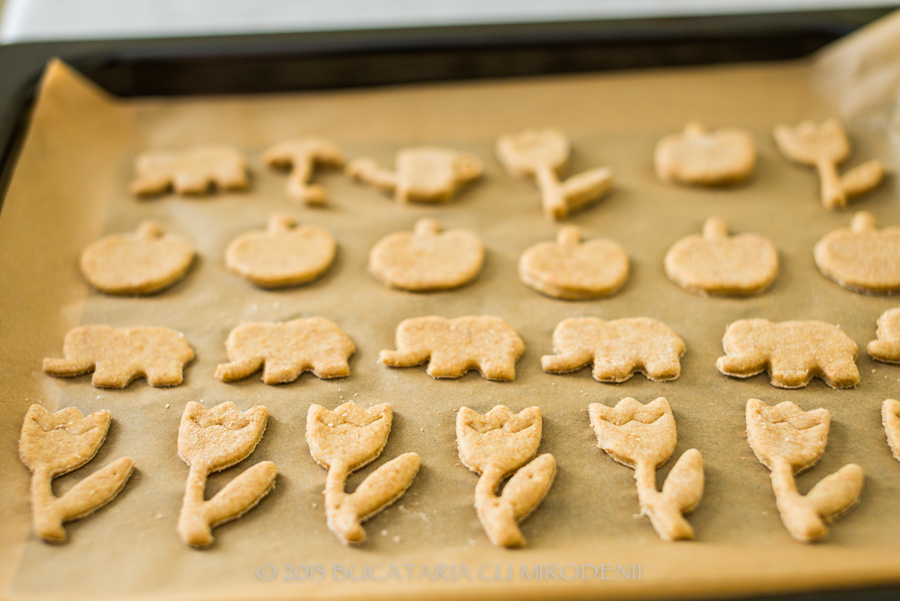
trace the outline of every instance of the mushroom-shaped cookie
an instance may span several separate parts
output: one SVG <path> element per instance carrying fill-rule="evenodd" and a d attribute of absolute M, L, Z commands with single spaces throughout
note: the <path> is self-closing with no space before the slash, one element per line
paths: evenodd
<path fill-rule="evenodd" d="M 675 243 L 665 256 L 665 272 L 671 280 L 686 290 L 703 295 L 722 295 L 745 296 L 757 293 L 767 288 L 775 279 L 778 269 L 777 251 L 769 240 L 756 234 L 742 234 L 728 237 L 727 224 L 720 218 L 708 218 L 703 227 L 703 235 L 691 235 Z"/>
<path fill-rule="evenodd" d="M 900 364 L 900 308 L 893 308 L 884 312 L 877 320 L 876 340 L 870 341 L 867 346 L 867 352 L 874 359 L 887 363 Z"/>
<path fill-rule="evenodd" d="M 456 229 L 443 232 L 439 223 L 432 219 L 419 219 L 413 232 L 397 232 L 389 235 L 378 242 L 370 253 L 369 270 L 378 279 L 389 286 L 406 290 L 422 292 L 455 288 L 463 285 L 475 278 L 482 266 L 484 255 L 484 248 L 477 236 L 468 230 Z"/>
<path fill-rule="evenodd" d="M 323 205 L 327 199 L 327 194 L 322 186 L 310 184 L 315 166 L 340 167 L 344 165 L 344 158 L 339 148 L 328 140 L 317 137 L 304 137 L 285 141 L 268 148 L 263 155 L 263 160 L 269 167 L 290 169 L 287 187 L 287 193 L 289 197 L 309 205 Z"/>
<path fill-rule="evenodd" d="M 165 233 L 157 223 L 143 222 L 135 233 L 111 235 L 103 238 L 85 248 L 80 259 L 80 267 L 86 279 L 98 290 L 111 294 L 151 294 L 166 289 L 184 277 L 192 265 L 195 252 L 191 243 L 181 236 Z"/>
<path fill-rule="evenodd" d="M 852 218 L 850 229 L 842 228 L 826 234 L 815 246 L 814 253 L 816 263 L 823 274 L 849 290 L 867 294 L 886 294 L 900 290 L 900 227 L 895 226 L 876 229 L 874 217 L 866 212 L 859 212 Z"/>
<path fill-rule="evenodd" d="M 135 163 L 136 178 L 131 185 L 131 192 L 138 195 L 152 195 L 165 193 L 169 188 L 182 195 L 195 195 L 206 194 L 214 186 L 224 190 L 244 190 L 249 184 L 247 161 L 240 152 L 228 146 L 220 145 L 203 145 L 178 151 L 160 150 L 148 151 L 138 156 Z"/>
<path fill-rule="evenodd" d="M 617 243 L 606 239 L 595 239 L 581 243 L 581 231 L 578 227 L 568 226 L 560 229 L 556 242 L 540 242 L 524 252 L 519 261 L 519 275 L 522 282 L 536 290 L 551 297 L 569 300 L 579 300 L 597 298 L 611 294 L 620 288 L 627 279 L 629 267 L 628 255 Z"/>
<path fill-rule="evenodd" d="M 545 214 L 552 219 L 566 218 L 570 211 L 580 208 L 596 200 L 609 190 L 612 184 L 612 172 L 607 168 L 596 168 L 575 175 L 561 183 L 558 177 L 568 160 L 570 152 L 570 141 L 559 129 L 549 128 L 542 130 L 526 130 L 514 135 L 501 136 L 498 140 L 496 152 L 500 161 L 510 173 L 519 177 L 535 177 L 540 190 Z"/>
<path fill-rule="evenodd" d="M 380 168 L 372 158 L 361 158 L 350 161 L 345 168 L 347 174 L 361 181 L 394 193 L 395 198 L 402 203 L 414 202 L 431 203 L 449 202 L 459 188 L 480 176 L 483 170 L 481 162 L 474 156 L 448 149 L 435 147 L 415 147 L 400 150 L 396 156 L 396 173 Z"/>
<path fill-rule="evenodd" d="M 655 166 L 658 177 L 663 181 L 699 185 L 719 185 L 740 182 L 748 177 L 754 169 L 756 157 L 756 150 L 754 140 L 750 134 L 742 130 L 725 128 L 708 133 L 700 123 L 692 122 L 687 124 L 683 132 L 664 137 L 657 145 L 655 153 Z"/>
<path fill-rule="evenodd" d="M 226 249 L 225 262 L 228 268 L 255 284 L 267 288 L 275 288 L 307 283 L 321 276 L 333 262 L 336 250 L 335 240 L 329 232 L 316 226 L 298 225 L 292 217 L 282 214 L 275 214 L 270 217 L 267 230 L 255 230 L 240 235 L 231 242 Z"/>

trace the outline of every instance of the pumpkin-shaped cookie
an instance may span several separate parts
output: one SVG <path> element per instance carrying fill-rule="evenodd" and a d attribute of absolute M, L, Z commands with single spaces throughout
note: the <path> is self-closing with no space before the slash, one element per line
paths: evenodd
<path fill-rule="evenodd" d="M 388 286 L 411 291 L 430 291 L 456 288 L 472 280 L 480 271 L 484 256 L 483 245 L 476 235 L 467 230 L 457 229 L 442 232 L 440 224 L 434 219 L 419 219 L 413 232 L 396 232 L 385 237 L 374 246 L 370 254 L 369 269 L 374 276 Z"/>
<path fill-rule="evenodd" d="M 658 177 L 663 181 L 699 185 L 718 185 L 734 183 L 744 180 L 751 174 L 755 166 L 756 152 L 754 140 L 750 134 L 742 130 L 725 128 L 708 133 L 700 124 L 691 122 L 687 125 L 684 132 L 667 136 L 658 143 L 655 154 L 655 166 Z"/>
<path fill-rule="evenodd" d="M 665 272 L 671 280 L 686 290 L 703 295 L 744 296 L 755 294 L 767 288 L 776 279 L 778 268 L 778 258 L 776 249 L 769 240 L 759 235 L 746 233 L 728 237 L 726 222 L 718 218 L 710 218 L 705 222 L 702 235 L 689 236 L 675 243 L 665 256 Z"/>
<path fill-rule="evenodd" d="M 190 242 L 178 235 L 166 234 L 158 224 L 151 222 L 143 222 L 135 233 L 113 235 L 105 237 L 87 247 L 80 257 L 80 267 L 85 277 L 97 289 L 110 294 L 150 294 L 163 290 L 181 279 L 186 274 L 193 262 L 194 250 Z"/>
<path fill-rule="evenodd" d="M 227 267 L 256 285 L 267 288 L 274 288 L 307 283 L 322 275 L 333 262 L 336 251 L 336 242 L 329 232 L 319 227 L 299 224 L 290 216 L 276 213 L 270 218 L 267 230 L 250 231 L 240 235 L 229 244 L 226 250 L 225 260 Z"/>
<path fill-rule="evenodd" d="M 874 218 L 869 212 L 858 212 L 852 219 L 850 229 L 842 228 L 826 234 L 815 246 L 814 255 L 816 263 L 823 274 L 849 290 L 869 294 L 885 294 L 900 290 L 900 228 L 896 226 L 876 229 Z"/>
<path fill-rule="evenodd" d="M 569 300 L 576 300 L 596 298 L 610 294 L 622 286 L 627 278 L 629 267 L 628 256 L 618 244 L 610 240 L 598 239 L 581 242 L 581 231 L 578 227 L 570 226 L 561 229 L 555 242 L 538 243 L 524 252 L 519 261 L 519 274 L 522 282 L 540 292 L 552 297 Z"/>

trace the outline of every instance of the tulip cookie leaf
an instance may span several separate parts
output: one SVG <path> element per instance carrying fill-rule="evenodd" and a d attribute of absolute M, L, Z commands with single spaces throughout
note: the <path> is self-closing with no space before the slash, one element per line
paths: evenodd
<path fill-rule="evenodd" d="M 125 486 L 133 471 L 133 461 L 129 458 L 121 458 L 87 477 L 70 489 L 62 497 L 56 497 L 52 490 L 52 480 L 77 469 L 92 460 L 105 440 L 111 420 L 110 411 L 102 410 L 84 417 L 77 408 L 71 407 L 52 414 L 39 405 L 32 405 L 26 414 L 19 442 L 19 453 L 22 461 L 32 472 L 31 496 L 33 529 L 37 535 L 49 542 L 61 543 L 66 541 L 67 535 L 63 524 L 87 516 L 111 501 Z"/>
<path fill-rule="evenodd" d="M 474 156 L 444 148 L 430 147 L 414 147 L 398 151 L 396 158 L 396 172 L 392 172 L 379 167 L 373 159 L 367 158 L 354 159 L 347 164 L 345 172 L 353 178 L 393 193 L 398 202 L 442 203 L 451 201 L 458 189 L 481 176 L 483 169 L 481 162 Z"/>
<path fill-rule="evenodd" d="M 248 187 L 249 183 L 247 162 L 241 153 L 231 147 L 220 145 L 204 145 L 178 151 L 160 150 L 148 151 L 138 156 L 135 163 L 136 178 L 131 184 L 131 191 L 137 195 L 155 195 L 164 193 L 173 188 L 176 194 L 188 195 L 200 195 L 208 193 L 214 185 L 223 190 L 242 190 Z"/>
<path fill-rule="evenodd" d="M 665 259 L 665 271 L 670 280 L 686 290 L 702 295 L 731 296 L 746 296 L 764 291 L 774 280 L 778 271 L 778 257 L 776 249 L 769 240 L 756 234 L 742 234 L 728 237 L 726 222 L 718 218 L 710 218 L 704 223 L 702 236 L 693 235 L 676 242 L 667 253 Z"/>
<path fill-rule="evenodd" d="M 600 382 L 622 382 L 631 378 L 635 372 L 644 373 L 649 380 L 664 381 L 676 379 L 680 374 L 680 358 L 685 350 L 684 342 L 665 324 L 655 319 L 643 317 L 605 321 L 595 317 L 569 318 L 559 323 L 553 333 L 553 349 L 556 354 L 543 356 L 541 362 L 543 370 L 550 373 L 564 373 L 573 372 L 593 363 L 593 377 Z"/>
<path fill-rule="evenodd" d="M 524 344 L 512 326 L 497 316 L 470 316 L 453 319 L 431 316 L 404 320 L 398 325 L 396 333 L 396 351 L 382 350 L 379 356 L 380 362 L 392 367 L 416 366 L 428 362 L 427 373 L 434 378 L 458 378 L 471 369 L 477 369 L 483 378 L 490 380 L 509 381 L 515 379 L 515 363 L 524 351 Z"/>
<path fill-rule="evenodd" d="M 657 175 L 662 181 L 711 186 L 737 183 L 749 177 L 755 167 L 756 151 L 754 140 L 750 134 L 742 130 L 727 128 L 709 132 L 699 123 L 691 122 L 685 128 L 684 132 L 667 136 L 658 143 L 655 152 L 655 166 Z"/>
<path fill-rule="evenodd" d="M 806 386 L 813 377 L 817 377 L 833 388 L 850 388 L 859 383 L 859 373 L 855 362 L 858 348 L 855 342 L 837 326 L 819 321 L 799 321 L 773 322 L 763 319 L 748 319 L 734 322 L 727 327 L 723 342 L 726 355 L 719 358 L 716 365 L 720 372 L 728 376 L 746 378 L 768 370 L 771 385 L 781 388 L 800 388 Z"/>
<path fill-rule="evenodd" d="M 399 456 L 381 466 L 367 477 L 352 494 L 345 492 L 347 476 L 375 460 L 382 452 L 390 433 L 393 415 L 391 406 L 383 403 L 364 410 L 353 402 L 347 402 L 331 411 L 315 404 L 311 405 L 307 418 L 306 439 L 313 457 L 327 472 L 325 491 L 325 503 L 328 526 L 344 544 L 358 544 L 365 541 L 366 534 L 361 524 L 399 499 L 411 485 L 419 469 L 420 461 L 418 454 L 410 452 Z"/>
<path fill-rule="evenodd" d="M 166 289 L 184 277 L 193 263 L 195 252 L 193 246 L 183 237 L 165 233 L 159 225 L 149 221 L 141 224 L 135 233 L 107 236 L 87 247 L 81 254 L 80 267 L 86 279 L 97 289 L 108 294 L 151 294 Z"/>
<path fill-rule="evenodd" d="M 343 167 L 344 158 L 339 148 L 328 140 L 316 137 L 303 137 L 282 142 L 267 149 L 263 156 L 263 162 L 270 167 L 290 169 L 287 186 L 287 193 L 289 197 L 309 205 L 323 205 L 327 199 L 327 194 L 322 186 L 309 183 L 312 178 L 314 166 Z"/>
<path fill-rule="evenodd" d="M 851 219 L 851 227 L 838 229 L 826 234 L 815 246 L 814 255 L 817 266 L 823 274 L 849 290 L 866 294 L 888 294 L 900 291 L 900 227 L 894 226 L 876 229 L 874 218 L 869 212 L 859 212 Z"/>
<path fill-rule="evenodd" d="M 900 460 L 900 401 L 892 399 L 888 399 L 883 402 L 882 409 L 882 422 L 886 433 L 889 446 L 895 459 Z"/>
<path fill-rule="evenodd" d="M 304 371 L 310 371 L 319 378 L 325 379 L 348 376 L 350 372 L 348 359 L 356 350 L 353 342 L 336 323 L 322 317 L 312 317 L 277 323 L 249 323 L 241 325 L 231 331 L 226 342 L 226 346 L 230 362 L 218 365 L 215 376 L 223 381 L 229 382 L 243 379 L 263 368 L 262 381 L 267 384 L 294 382 Z"/>
<path fill-rule="evenodd" d="M 499 160 L 510 173 L 519 177 L 534 177 L 540 190 L 544 212 L 550 219 L 563 219 L 572 211 L 583 207 L 597 200 L 609 190 L 612 184 L 612 172 L 607 168 L 596 168 L 575 175 L 561 183 L 559 175 L 567 163 L 570 152 L 570 142 L 563 132 L 554 128 L 540 130 L 525 130 L 517 134 L 501 136 L 498 140 L 496 150 Z"/>
<path fill-rule="evenodd" d="M 525 251 L 520 259 L 518 268 L 521 281 L 532 288 L 551 297 L 569 300 L 579 300 L 599 298 L 613 293 L 625 283 L 629 269 L 629 259 L 622 247 L 610 240 L 599 238 L 581 242 L 581 228 L 568 226 L 560 229 L 556 242 L 541 242 Z"/>
<path fill-rule="evenodd" d="M 457 438 L 460 459 L 465 466 L 480 475 L 475 492 L 475 506 L 478 517 L 492 544 L 501 547 L 522 547 L 526 542 L 517 524 L 537 508 L 550 489 L 556 473 L 556 463 L 553 455 L 547 453 L 534 458 L 541 440 L 542 428 L 541 413 L 539 407 L 530 407 L 517 414 L 504 406 L 496 406 L 483 415 L 463 406 L 457 414 Z M 514 473 L 498 496 L 497 490 L 504 479 Z"/>
<path fill-rule="evenodd" d="M 164 327 L 150 327 L 114 328 L 108 325 L 89 325 L 75 328 L 66 335 L 63 348 L 64 359 L 46 358 L 43 363 L 43 370 L 48 374 L 61 377 L 72 377 L 82 375 L 93 371 L 92 384 L 97 387 L 108 388 L 123 388 L 138 377 L 146 377 L 150 385 L 157 387 L 180 385 L 183 380 L 183 368 L 195 358 L 194 352 L 181 333 Z"/>
<path fill-rule="evenodd" d="M 782 154 L 791 161 L 801 164 L 815 167 L 818 171 L 821 183 L 821 198 L 824 206 L 829 209 L 842 208 L 846 206 L 848 197 L 861 194 L 870 190 L 877 186 L 883 178 L 884 170 L 883 165 L 876 159 L 858 166 L 842 176 L 838 176 L 837 165 L 848 158 L 850 150 L 849 142 L 841 124 L 836 119 L 827 119 L 821 123 L 805 121 L 794 127 L 783 125 L 777 126 L 774 130 L 775 141 Z"/>
<path fill-rule="evenodd" d="M 900 364 L 900 308 L 894 308 L 884 312 L 877 320 L 876 340 L 870 341 L 867 346 L 867 352 L 874 359 L 887 363 Z"/>
<path fill-rule="evenodd" d="M 315 226 L 299 225 L 290 215 L 276 214 L 270 217 L 267 230 L 246 232 L 233 240 L 226 249 L 225 262 L 228 268 L 256 285 L 266 288 L 277 288 L 308 283 L 322 275 L 332 265 L 336 252 L 336 242 L 328 231 Z"/>
<path fill-rule="evenodd" d="M 661 492 L 656 489 L 655 470 L 669 459 L 675 448 L 677 440 L 675 421 L 668 401 L 661 396 L 645 406 L 631 397 L 622 400 L 613 408 L 597 403 L 589 405 L 591 423 L 598 440 L 598 446 L 615 460 L 634 469 L 641 514 L 649 517 L 654 528 L 662 539 L 668 541 L 694 538 L 693 527 L 682 517 L 696 506 L 703 494 L 704 480 L 702 457 L 697 449 L 690 449 L 681 455 L 664 482 Z"/>
<path fill-rule="evenodd" d="M 421 292 L 450 289 L 464 285 L 476 277 L 482 266 L 484 255 L 484 247 L 476 235 L 468 230 L 456 229 L 443 232 L 439 223 L 432 219 L 420 219 L 415 226 L 414 232 L 396 232 L 380 240 L 372 249 L 369 260 L 369 270 L 375 277 L 388 286 L 405 290 Z"/>
<path fill-rule="evenodd" d="M 255 506 L 274 486 L 278 470 L 272 461 L 263 461 L 245 470 L 209 500 L 204 499 L 208 475 L 234 465 L 251 455 L 262 438 L 269 413 L 265 406 L 256 406 L 242 413 L 232 402 L 226 402 L 207 410 L 199 403 L 191 401 L 187 405 L 180 424 L 177 444 L 179 455 L 190 468 L 177 529 L 185 542 L 194 547 L 205 547 L 214 541 L 211 530 L 214 526 L 240 517 Z"/>
<path fill-rule="evenodd" d="M 776 505 L 786 528 L 795 540 L 807 542 L 822 538 L 827 532 L 826 523 L 849 509 L 858 499 L 863 482 L 863 471 L 857 464 L 848 464 L 820 481 L 805 495 L 798 493 L 794 475 L 815 465 L 826 447 L 831 415 L 825 408 L 804 412 L 794 403 L 784 402 L 772 407 L 757 399 L 750 399 L 747 404 L 746 413 L 748 439 L 753 452 L 762 463 L 771 470 L 771 479 L 776 498 Z"/>

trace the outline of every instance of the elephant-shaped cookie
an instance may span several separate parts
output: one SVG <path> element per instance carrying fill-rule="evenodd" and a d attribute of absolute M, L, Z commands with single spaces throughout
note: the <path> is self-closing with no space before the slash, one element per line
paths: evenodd
<path fill-rule="evenodd" d="M 484 379 L 508 381 L 515 379 L 515 363 L 524 351 L 524 344 L 512 326 L 501 318 L 492 316 L 470 316 L 453 319 L 431 316 L 403 320 L 396 329 L 396 351 L 384 350 L 378 355 L 381 362 L 392 367 L 405 367 L 419 365 L 428 361 L 427 373 L 434 378 L 454 378 L 462 376 L 471 369 L 477 369 Z"/>
<path fill-rule="evenodd" d="M 164 327 L 152 327 L 114 328 L 108 325 L 89 325 L 75 328 L 65 336 L 63 351 L 65 358 L 45 358 L 43 364 L 43 370 L 50 375 L 64 377 L 78 376 L 93 371 L 92 384 L 97 387 L 110 388 L 123 388 L 135 379 L 145 376 L 151 386 L 173 386 L 183 383 L 183 368 L 194 359 L 195 353 L 180 332 Z"/>
<path fill-rule="evenodd" d="M 553 347 L 556 354 L 542 357 L 541 363 L 544 370 L 553 373 L 569 373 L 593 363 L 592 376 L 600 382 L 622 382 L 631 378 L 636 371 L 645 374 L 648 379 L 655 381 L 675 380 L 680 374 L 680 358 L 685 350 L 684 342 L 665 324 L 655 319 L 642 317 L 606 321 L 595 317 L 569 318 L 559 323 L 553 334 Z"/>
<path fill-rule="evenodd" d="M 806 386 L 813 377 L 819 377 L 833 388 L 846 388 L 855 386 L 859 381 L 859 373 L 855 363 L 858 349 L 857 344 L 837 326 L 819 321 L 801 321 L 773 322 L 763 319 L 738 320 L 727 327 L 723 343 L 726 355 L 717 360 L 716 366 L 724 375 L 746 378 L 768 369 L 771 385 L 782 388 L 798 388 Z"/>
<path fill-rule="evenodd" d="M 323 317 L 312 317 L 277 323 L 250 323 L 241 325 L 231 331 L 226 342 L 226 346 L 230 362 L 218 366 L 215 376 L 226 383 L 246 378 L 263 367 L 262 381 L 267 384 L 276 384 L 294 381 L 305 371 L 312 371 L 317 377 L 325 379 L 348 376 L 350 372 L 348 359 L 356 350 L 353 342 L 337 324 Z"/>
<path fill-rule="evenodd" d="M 242 154 L 235 149 L 224 145 L 202 145 L 177 151 L 161 150 L 148 151 L 138 156 L 135 163 L 136 178 L 131 182 L 131 192 L 137 195 L 152 195 L 161 194 L 172 188 L 177 194 L 190 195 L 206 194 L 213 184 L 224 190 L 241 190 L 247 188 L 249 184 L 247 161 Z"/>
<path fill-rule="evenodd" d="M 894 308 L 886 311 L 877 319 L 876 339 L 869 342 L 867 346 L 867 352 L 872 358 L 882 362 L 900 364 L 900 308 Z"/>

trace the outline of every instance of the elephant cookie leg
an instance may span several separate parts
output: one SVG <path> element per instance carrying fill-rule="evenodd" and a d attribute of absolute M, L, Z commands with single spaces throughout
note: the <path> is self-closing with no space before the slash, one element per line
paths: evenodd
<path fill-rule="evenodd" d="M 672 360 L 663 358 L 645 362 L 644 370 L 648 379 L 655 381 L 666 381 L 678 378 L 680 374 L 680 363 L 678 359 Z"/>
<path fill-rule="evenodd" d="M 92 378 L 92 383 L 95 387 L 104 388 L 123 388 L 143 374 L 132 366 L 122 366 L 113 364 L 107 361 L 97 361 L 95 369 Z"/>
<path fill-rule="evenodd" d="M 488 359 L 483 359 L 479 361 L 479 373 L 486 379 L 496 381 L 512 381 L 515 377 L 515 361 L 508 360 Z"/>
<path fill-rule="evenodd" d="M 346 359 L 336 358 L 315 358 L 311 364 L 311 370 L 316 376 L 322 379 L 327 379 L 343 377 L 347 377 L 350 373 L 349 363 Z"/>
<path fill-rule="evenodd" d="M 767 361 L 763 358 L 751 355 L 742 355 L 728 355 L 720 357 L 716 363 L 718 370 L 725 375 L 742 378 L 752 377 L 766 370 L 767 366 Z"/>
<path fill-rule="evenodd" d="M 480 366 L 475 361 L 471 361 L 468 357 L 458 357 L 452 354 L 442 353 L 433 353 L 426 371 L 429 376 L 436 378 L 454 378 L 462 376 L 471 369 L 476 368 L 480 370 Z"/>
<path fill-rule="evenodd" d="M 780 358 L 777 357 L 770 360 L 769 372 L 771 384 L 777 387 L 784 388 L 798 388 L 806 386 L 813 377 L 821 374 L 821 370 L 817 367 L 814 368 L 801 363 L 795 360 Z"/>
<path fill-rule="evenodd" d="M 859 383 L 859 372 L 855 362 L 849 361 L 838 361 L 826 363 L 822 368 L 820 377 L 832 388 L 845 388 L 852 387 Z"/>
<path fill-rule="evenodd" d="M 598 357 L 595 359 L 592 374 L 595 379 L 601 382 L 623 382 L 631 378 L 635 370 L 638 366 L 633 362 Z"/>
<path fill-rule="evenodd" d="M 146 370 L 146 377 L 151 386 L 158 387 L 172 386 L 181 384 L 183 381 L 183 372 L 181 364 L 175 365 L 168 365 L 160 367 L 154 367 Z"/>
<path fill-rule="evenodd" d="M 234 360 L 228 363 L 218 365 L 216 372 L 216 377 L 225 382 L 230 382 L 244 379 L 260 369 L 263 363 L 263 357 L 248 357 Z"/>
<path fill-rule="evenodd" d="M 541 358 L 541 364 L 544 371 L 551 373 L 566 373 L 575 371 L 592 362 L 593 358 L 593 353 L 588 350 L 580 350 L 569 353 L 562 353 L 555 355 L 546 355 Z"/>
<path fill-rule="evenodd" d="M 272 384 L 287 383 L 296 380 L 300 375 L 304 371 L 312 367 L 307 361 L 300 362 L 287 359 L 278 359 L 268 358 L 265 362 L 262 379 L 265 384 Z"/>

